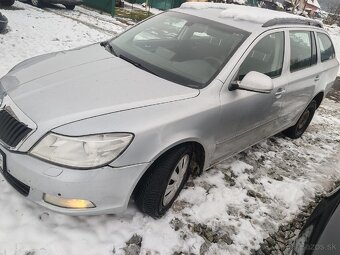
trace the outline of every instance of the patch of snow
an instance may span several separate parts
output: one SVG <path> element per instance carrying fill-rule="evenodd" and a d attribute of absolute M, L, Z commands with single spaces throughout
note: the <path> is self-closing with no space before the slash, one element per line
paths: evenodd
<path fill-rule="evenodd" d="M 149 11 L 153 14 L 158 14 L 162 12 L 163 12 L 163 11 L 156 8 L 152 8 L 148 6 L 147 7 L 145 3 L 143 4 L 139 4 L 137 3 L 133 4 L 126 1 L 124 2 L 125 6 L 136 8 L 142 10 Z"/>
<path fill-rule="evenodd" d="M 1 10 L 6 15 L 9 21 L 8 26 L 10 30 L 7 34 L 0 34 L 0 57 L 1 61 L 0 68 L 0 77 L 7 72 L 15 65 L 28 58 L 54 51 L 59 51 L 106 40 L 113 36 L 113 34 L 105 33 L 98 31 L 72 19 L 67 18 L 35 8 L 17 1 L 14 6 L 16 9 Z M 124 30 L 120 27 L 115 25 L 117 33 Z"/>
<path fill-rule="evenodd" d="M 209 3 L 201 3 L 187 2 L 182 4 L 180 8 L 187 9 L 191 9 L 202 10 L 211 8 L 214 9 L 221 9 L 222 11 L 220 12 L 219 17 L 224 18 L 231 18 L 235 20 L 242 20 L 262 24 L 272 19 L 279 18 L 290 18 L 301 19 L 306 20 L 306 18 L 288 13 L 279 11 L 270 10 L 268 9 L 249 6 L 242 6 L 233 4 L 213 3 L 207 2 Z"/>
<path fill-rule="evenodd" d="M 279 8 L 283 10 L 284 8 L 283 4 L 279 2 L 276 2 L 276 4 Z"/>
<path fill-rule="evenodd" d="M 246 3 L 246 1 L 244 0 L 233 0 L 233 2 L 241 5 L 245 5 Z"/>

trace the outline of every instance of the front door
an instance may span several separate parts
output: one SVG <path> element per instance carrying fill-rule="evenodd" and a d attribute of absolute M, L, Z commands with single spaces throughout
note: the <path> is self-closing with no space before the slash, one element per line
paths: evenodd
<path fill-rule="evenodd" d="M 220 100 L 221 98 L 221 115 L 220 132 L 218 136 L 214 160 L 217 161 L 226 156 L 229 156 L 242 150 L 252 145 L 266 137 L 273 135 L 276 131 L 280 129 L 280 123 L 282 99 L 285 92 L 285 78 L 281 76 L 283 67 L 285 48 L 285 37 L 283 31 L 263 35 L 254 42 L 255 46 L 250 49 L 243 60 L 241 60 L 234 76 L 234 80 L 241 81 L 245 75 L 251 71 L 256 71 L 267 75 L 272 78 L 274 86 L 274 90 L 267 94 L 241 90 L 237 90 L 229 91 L 227 87 L 221 91 Z"/>

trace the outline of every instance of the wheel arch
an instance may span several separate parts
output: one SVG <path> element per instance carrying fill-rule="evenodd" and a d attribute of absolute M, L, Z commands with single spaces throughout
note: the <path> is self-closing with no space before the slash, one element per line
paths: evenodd
<path fill-rule="evenodd" d="M 143 177 L 148 171 L 156 162 L 160 160 L 170 152 L 175 149 L 182 146 L 188 146 L 192 148 L 192 159 L 190 163 L 190 169 L 191 175 L 196 176 L 200 175 L 203 171 L 206 161 L 206 149 L 201 143 L 196 140 L 183 140 L 185 141 L 180 141 L 171 145 L 167 147 L 158 154 L 156 155 L 147 168 L 140 176 L 135 184 L 129 197 L 131 198 L 133 195 L 138 185 L 143 178 Z"/>
<path fill-rule="evenodd" d="M 325 92 L 321 91 L 312 99 L 315 100 L 317 104 L 317 107 L 318 109 L 321 104 L 324 98 L 324 93 Z"/>

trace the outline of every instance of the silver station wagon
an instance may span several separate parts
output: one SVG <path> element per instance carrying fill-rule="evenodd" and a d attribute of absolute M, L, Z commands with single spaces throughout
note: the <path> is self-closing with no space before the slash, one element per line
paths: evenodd
<path fill-rule="evenodd" d="M 187 3 L 180 8 L 157 15 L 137 25 L 109 41 L 71 50 L 39 56 L 20 63 L 0 80 L 0 166 L 3 176 L 13 188 L 32 201 L 57 212 L 74 215 L 113 214 L 123 212 L 131 199 L 141 211 L 153 217 L 160 217 L 169 209 L 190 176 L 199 174 L 222 160 L 282 131 L 290 138 L 299 138 L 307 128 L 316 110 L 334 83 L 339 66 L 330 37 L 318 22 L 289 14 L 252 7 L 243 7 L 225 4 L 199 4 Z"/>

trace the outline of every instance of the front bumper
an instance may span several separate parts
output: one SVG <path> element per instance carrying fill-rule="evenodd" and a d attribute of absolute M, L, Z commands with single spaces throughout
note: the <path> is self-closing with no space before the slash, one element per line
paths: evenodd
<path fill-rule="evenodd" d="M 76 170 L 52 165 L 23 153 L 17 153 L 9 151 L 0 145 L 0 149 L 5 156 L 6 166 L 9 176 L 15 178 L 14 181 L 18 181 L 29 187 L 27 198 L 36 203 L 51 210 L 64 214 L 75 215 L 115 214 L 123 212 L 126 208 L 134 188 L 140 178 L 147 168 L 148 164 L 141 164 L 117 168 L 113 168 L 108 166 L 92 170 Z M 55 196 L 59 196 L 64 198 L 89 200 L 95 204 L 96 208 L 78 209 L 70 209 L 58 207 L 47 203 L 42 199 L 45 193 Z M 17 185 L 9 181 L 10 184 L 19 192 Z"/>

